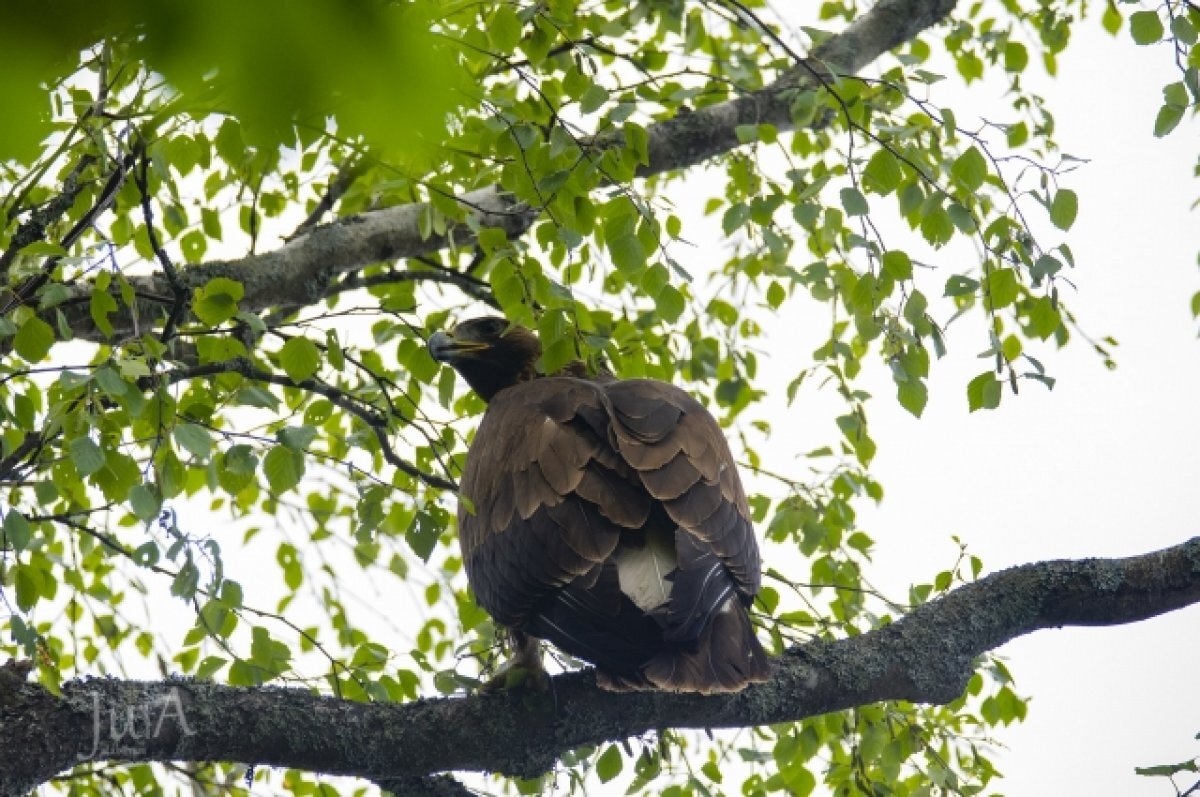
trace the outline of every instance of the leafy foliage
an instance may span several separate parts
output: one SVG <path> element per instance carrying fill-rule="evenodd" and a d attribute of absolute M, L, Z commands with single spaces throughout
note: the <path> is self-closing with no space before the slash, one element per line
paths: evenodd
<path fill-rule="evenodd" d="M 0 144 L 0 267 L 7 289 L 0 301 L 0 479 L 3 491 L 0 652 L 35 657 L 43 684 L 89 673 L 170 671 L 247 686 L 297 682 L 353 700 L 399 701 L 471 688 L 498 653 L 497 630 L 468 595 L 454 541 L 452 488 L 480 402 L 426 354 L 424 337 L 454 318 L 498 310 L 541 333 L 546 371 L 578 358 L 625 376 L 679 380 L 706 400 L 730 431 L 752 488 L 751 507 L 771 553 L 795 564 L 770 571 L 757 610 L 775 652 L 806 640 L 863 633 L 979 574 L 982 564 L 968 554 L 898 602 L 869 588 L 871 536 L 856 525 L 855 503 L 884 495 L 868 469 L 876 452 L 860 373 L 883 364 L 893 376 L 898 404 L 920 417 L 951 320 L 969 314 L 984 320 L 986 370 L 966 384 L 967 409 L 994 409 L 1022 383 L 1054 384 L 1038 358 L 1073 337 L 1057 287 L 1074 263 L 1065 235 L 1081 211 L 1048 109 L 1021 81 L 1035 67 L 1053 74 L 1083 3 L 973 5 L 936 32 L 950 61 L 937 61 L 926 37 L 902 43 L 871 80 L 810 71 L 762 25 L 755 3 L 348 3 L 123 3 L 65 3 L 66 25 L 47 30 L 40 5 L 16 3 L 0 31 L 0 95 L 10 112 Z M 941 708 L 889 703 L 709 740 L 664 731 L 657 743 L 573 751 L 556 775 L 574 789 L 590 777 L 670 794 L 741 792 L 980 793 L 997 775 L 980 741 L 1027 710 L 1002 662 L 989 660 L 958 701 Z M 665 127 L 783 78 L 810 81 L 787 94 L 788 125 L 740 121 L 708 168 L 721 179 L 695 220 L 672 204 L 695 186 L 676 171 L 654 172 Z M 288 272 L 284 239 L 304 240 L 331 205 L 341 217 L 408 205 L 423 252 L 404 261 L 343 265 L 333 245 L 318 277 Z M 1171 2 L 1150 12 L 1106 4 L 1099 22 L 1114 33 L 1127 23 L 1135 44 L 1173 47 L 1181 80 L 1166 87 L 1154 133 L 1167 136 L 1197 107 L 1196 7 Z M 771 473 L 756 447 L 787 427 L 772 413 L 765 385 L 782 375 L 790 404 L 829 389 L 839 404 L 802 476 Z M 1005 80 L 1012 105 L 984 124 L 935 103 L 939 81 Z M 492 185 L 537 216 L 524 236 L 478 224 L 463 196 Z M 766 349 L 791 317 L 824 316 L 828 335 L 797 366 Z M 151 788 L 163 771 L 138 765 L 113 773 L 80 768 L 70 782 Z M 833 29 L 863 12 L 856 3 L 829 0 L 817 16 Z M 316 789 L 311 774 L 254 774 L 296 794 Z M 687 258 L 689 242 L 719 228 L 728 246 Z M 215 763 L 197 775 L 234 788 L 241 771 Z M 269 269 L 246 276 L 238 259 L 267 251 Z M 513 781 L 525 793 L 550 781 Z M 363 219 L 332 229 L 351 236 Z"/>

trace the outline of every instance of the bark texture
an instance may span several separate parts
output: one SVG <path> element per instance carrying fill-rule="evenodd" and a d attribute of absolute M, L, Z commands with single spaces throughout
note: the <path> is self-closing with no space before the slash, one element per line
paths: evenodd
<path fill-rule="evenodd" d="M 66 683 L 60 697 L 24 680 L 27 668 L 13 663 L 0 668 L 0 796 L 21 795 L 65 769 L 86 761 L 231 761 L 361 777 L 387 786 L 431 793 L 453 793 L 454 783 L 436 775 L 453 771 L 483 771 L 532 776 L 548 770 L 562 753 L 578 746 L 634 737 L 661 728 L 729 728 L 785 722 L 885 700 L 945 704 L 962 694 L 979 655 L 1034 630 L 1072 625 L 1097 626 L 1135 622 L 1200 602 L 1200 540 L 1199 536 L 1171 548 L 1130 558 L 1049 561 L 1012 568 L 959 588 L 879 630 L 851 638 L 800 645 L 774 660 L 771 681 L 736 694 L 709 697 L 651 692 L 618 694 L 598 690 L 588 670 L 554 677 L 547 693 L 522 692 L 421 700 L 405 704 L 352 703 L 293 689 L 242 689 L 183 679 L 157 682 L 87 679 Z"/>
<path fill-rule="evenodd" d="M 242 283 L 246 292 L 238 307 L 250 311 L 302 307 L 319 302 L 337 275 L 355 271 L 372 264 L 425 255 L 453 246 L 470 246 L 478 226 L 503 228 L 511 240 L 531 228 L 540 211 L 516 202 L 497 186 L 484 186 L 457 197 L 469 211 L 470 221 L 453 228 L 445 235 L 422 238 L 417 224 L 425 204 L 402 205 L 364 213 L 309 229 L 276 250 L 232 261 L 213 261 L 178 270 L 186 294 L 215 277 L 226 277 Z M 740 146 L 735 133 L 739 124 L 770 123 L 782 132 L 795 128 L 789 111 L 798 91 L 815 89 L 834 74 L 853 75 L 891 49 L 911 39 L 948 16 L 957 0 L 882 0 L 839 34 L 828 38 L 805 59 L 765 88 L 648 126 L 649 161 L 637 171 L 642 178 L 693 166 Z M 135 319 L 158 321 L 167 315 L 174 291 L 165 273 L 129 278 L 140 298 L 135 313 L 123 304 L 108 317 L 118 341 L 138 332 Z M 60 307 L 77 337 L 97 341 L 107 340 L 93 322 L 89 306 L 90 282 L 70 287 L 71 298 Z M 584 144 L 604 147 L 603 136 Z"/>

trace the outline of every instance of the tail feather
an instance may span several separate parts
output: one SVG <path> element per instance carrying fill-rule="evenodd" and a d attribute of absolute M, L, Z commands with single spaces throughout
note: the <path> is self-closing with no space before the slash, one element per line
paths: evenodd
<path fill-rule="evenodd" d="M 640 678 L 601 672 L 597 682 L 603 687 L 613 691 L 627 691 L 651 689 L 708 694 L 737 692 L 749 684 L 766 681 L 770 676 L 770 665 L 767 655 L 756 637 L 745 609 L 735 597 L 731 597 L 695 641 L 690 643 L 669 644 L 641 668 Z"/>

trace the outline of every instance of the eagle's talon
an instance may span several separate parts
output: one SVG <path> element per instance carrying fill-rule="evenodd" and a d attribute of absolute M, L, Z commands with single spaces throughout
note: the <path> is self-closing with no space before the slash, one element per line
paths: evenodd
<path fill-rule="evenodd" d="M 536 690 L 540 692 L 549 690 L 549 677 L 542 664 L 540 645 L 538 640 L 518 630 L 510 629 L 510 641 L 514 649 L 513 657 L 500 668 L 493 677 L 484 682 L 478 690 L 482 693 L 492 693 L 520 689 Z"/>
<path fill-rule="evenodd" d="M 528 690 L 542 692 L 549 690 L 549 677 L 545 670 L 540 667 L 536 669 L 509 664 L 504 666 L 496 675 L 484 682 L 479 688 L 480 693 L 487 694 L 507 692 L 517 690 Z"/>

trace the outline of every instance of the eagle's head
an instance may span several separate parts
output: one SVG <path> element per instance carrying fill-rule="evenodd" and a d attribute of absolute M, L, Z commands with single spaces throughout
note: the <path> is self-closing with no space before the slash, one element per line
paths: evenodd
<path fill-rule="evenodd" d="M 537 361 L 541 352 L 539 340 L 534 333 L 501 317 L 489 316 L 461 322 L 448 333 L 440 331 L 434 333 L 428 340 L 428 349 L 433 359 L 451 365 L 485 402 L 504 389 L 535 377 Z"/>

